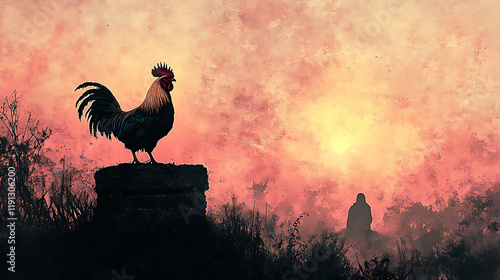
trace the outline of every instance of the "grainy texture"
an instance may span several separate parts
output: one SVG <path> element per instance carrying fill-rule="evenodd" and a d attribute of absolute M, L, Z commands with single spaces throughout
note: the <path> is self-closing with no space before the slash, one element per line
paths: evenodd
<path fill-rule="evenodd" d="M 189 224 L 194 220 L 205 220 L 206 200 L 204 193 L 208 188 L 208 171 L 203 165 L 180 165 L 160 164 L 156 165 L 142 164 L 120 164 L 120 165 L 103 168 L 95 173 L 97 199 L 96 220 L 107 227 L 113 227 L 118 230 L 131 230 L 139 228 L 181 227 Z"/>

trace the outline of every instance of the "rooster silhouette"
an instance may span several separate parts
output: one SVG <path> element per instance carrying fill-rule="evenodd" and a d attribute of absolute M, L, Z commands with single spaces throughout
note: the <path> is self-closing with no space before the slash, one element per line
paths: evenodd
<path fill-rule="evenodd" d="M 173 70 L 164 63 L 158 63 L 151 71 L 152 75 L 157 78 L 150 87 L 142 104 L 136 108 L 126 112 L 122 110 L 117 100 L 110 90 L 105 86 L 99 83 L 93 82 L 86 82 L 79 85 L 74 91 L 88 87 L 94 87 L 85 91 L 78 99 L 75 105 L 78 109 L 78 114 L 80 121 L 86 107 L 89 105 L 84 117 L 88 120 L 90 133 L 97 138 L 97 132 L 111 140 L 111 134 L 120 141 L 124 143 L 126 148 L 132 151 L 133 159 L 133 163 L 140 163 L 136 156 L 136 151 L 146 151 L 150 157 L 151 163 L 157 163 L 151 153 L 156 146 L 158 141 L 169 133 L 173 126 L 174 118 L 174 109 L 170 92 L 174 89 L 173 84 L 175 81 Z"/>

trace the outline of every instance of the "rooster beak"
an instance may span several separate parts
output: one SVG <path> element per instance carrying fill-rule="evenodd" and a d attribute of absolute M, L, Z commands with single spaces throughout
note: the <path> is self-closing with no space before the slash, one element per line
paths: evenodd
<path fill-rule="evenodd" d="M 172 82 L 176 82 L 176 79 L 174 78 L 172 78 Z"/>

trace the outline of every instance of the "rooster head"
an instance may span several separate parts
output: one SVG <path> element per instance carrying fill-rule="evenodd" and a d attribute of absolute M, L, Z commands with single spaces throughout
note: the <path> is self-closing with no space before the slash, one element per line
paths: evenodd
<path fill-rule="evenodd" d="M 151 72 L 154 77 L 161 77 L 160 79 L 160 83 L 163 88 L 167 91 L 171 91 L 173 88 L 172 82 L 176 82 L 173 71 L 170 66 L 169 68 L 166 63 L 161 63 L 161 62 L 152 68 Z"/>

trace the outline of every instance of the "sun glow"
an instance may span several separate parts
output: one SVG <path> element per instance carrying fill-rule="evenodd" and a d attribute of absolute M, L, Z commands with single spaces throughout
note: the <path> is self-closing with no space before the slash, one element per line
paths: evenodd
<path fill-rule="evenodd" d="M 337 96 L 332 100 L 331 96 L 312 100 L 303 106 L 292 123 L 308 123 L 304 126 L 297 126 L 295 134 L 305 136 L 311 139 L 315 145 L 305 145 L 301 142 L 291 140 L 287 145 L 287 150 L 297 156 L 303 161 L 321 165 L 325 174 L 339 173 L 345 179 L 357 176 L 363 176 L 368 184 L 375 184 L 380 177 L 392 176 L 402 171 L 401 162 L 410 156 L 419 158 L 413 165 L 417 166 L 422 163 L 421 150 L 423 144 L 419 134 L 419 129 L 407 121 L 401 120 L 387 121 L 388 101 L 377 99 L 377 93 L 365 94 L 366 89 L 351 88 L 349 96 Z M 381 91 L 381 89 L 376 89 L 372 91 Z"/>
<path fill-rule="evenodd" d="M 338 154 L 342 154 L 346 152 L 351 149 L 351 145 L 352 145 L 351 141 L 349 137 L 345 135 L 337 135 L 332 137 L 331 143 L 331 147 L 334 152 Z"/>

